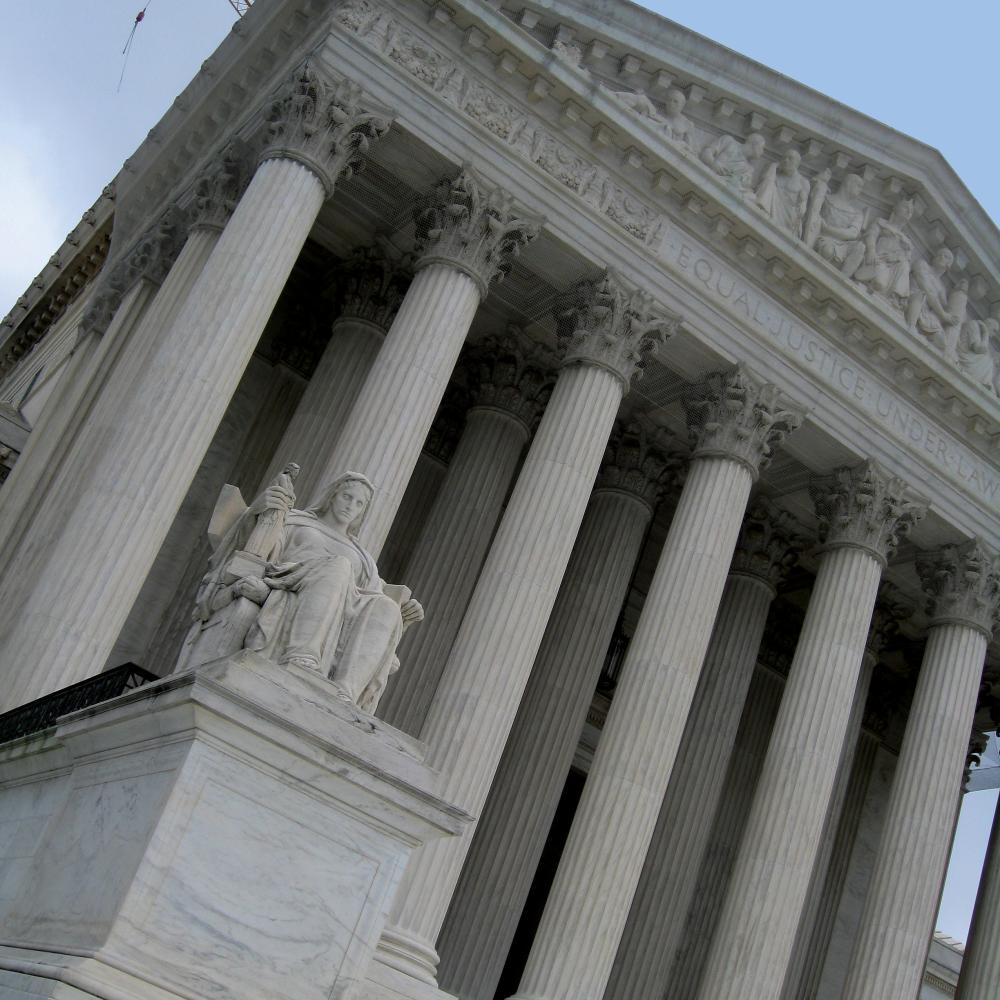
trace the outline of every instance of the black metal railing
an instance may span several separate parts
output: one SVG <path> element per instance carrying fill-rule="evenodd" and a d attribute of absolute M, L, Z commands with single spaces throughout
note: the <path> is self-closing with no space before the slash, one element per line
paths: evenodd
<path fill-rule="evenodd" d="M 126 663 L 33 701 L 0 715 L 0 743 L 26 736 L 49 728 L 61 716 L 99 704 L 158 679 L 157 675 L 132 663 Z"/>

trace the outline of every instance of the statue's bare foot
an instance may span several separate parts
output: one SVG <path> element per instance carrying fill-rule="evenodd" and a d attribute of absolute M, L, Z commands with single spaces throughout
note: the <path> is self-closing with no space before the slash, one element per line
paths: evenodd
<path fill-rule="evenodd" d="M 286 665 L 293 665 L 302 668 L 311 670 L 315 672 L 320 672 L 319 663 L 314 657 L 306 656 L 294 656 L 286 658 L 282 662 Z"/>

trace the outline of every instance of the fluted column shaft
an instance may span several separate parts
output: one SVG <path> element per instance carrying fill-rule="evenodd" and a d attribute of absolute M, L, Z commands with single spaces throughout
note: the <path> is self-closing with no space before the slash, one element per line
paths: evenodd
<path fill-rule="evenodd" d="M 428 762 L 442 773 L 441 796 L 476 816 L 480 814 L 552 609 L 623 392 L 623 381 L 604 367 L 578 363 L 562 369 L 479 579 L 421 735 L 430 747 Z M 413 854 L 380 947 L 386 963 L 430 982 L 437 959 L 433 949 L 470 844 L 471 830 L 465 836 L 423 846 Z"/>
<path fill-rule="evenodd" d="M 620 489 L 598 488 L 592 495 L 543 640 L 438 943 L 441 987 L 465 1000 L 492 1000 L 560 797 L 580 733 L 651 516 L 651 508 L 643 499 Z"/>
<path fill-rule="evenodd" d="M 698 995 L 703 1000 L 732 1000 L 749 997 L 761 1000 L 779 997 L 819 846 L 847 729 L 882 567 L 872 551 L 855 547 L 838 547 L 827 551 L 822 557 L 771 740 L 724 907 Z"/>
<path fill-rule="evenodd" d="M 608 718 L 517 995 L 555 1000 L 601 1000 L 680 741 L 718 608 L 753 480 L 748 463 L 725 457 L 708 456 L 693 459 L 636 631 L 630 644 Z"/>
<path fill-rule="evenodd" d="M 696 887 L 670 974 L 667 995 L 672 1000 L 694 1000 L 725 899 L 735 860 L 764 760 L 784 685 L 783 679 L 769 669 L 757 667 L 754 672 L 716 813 L 706 836 L 708 844 L 697 879 Z"/>
<path fill-rule="evenodd" d="M 718 806 L 726 767 L 733 746 L 774 592 L 767 580 L 738 572 L 728 579 L 681 745 L 606 991 L 604 1000 L 661 1000 L 691 902 L 707 843 L 706 833 Z"/>
<path fill-rule="evenodd" d="M 960 788 L 987 645 L 983 630 L 962 622 L 944 621 L 931 627 L 909 716 L 875 867 L 844 994 L 844 1000 L 911 1000 L 918 993 L 936 914 L 938 899 L 948 859 L 955 815 L 955 799 Z"/>
<path fill-rule="evenodd" d="M 979 887 L 969 941 L 964 955 L 956 1000 L 995 1000 L 1000 977 L 1000 800 L 998 800 L 987 853 Z"/>
<path fill-rule="evenodd" d="M 15 705 L 99 672 L 203 455 L 324 200 L 326 190 L 317 175 L 297 161 L 277 157 L 263 161 L 174 322 L 165 331 L 114 425 L 107 429 L 106 444 L 81 499 L 69 518 L 21 611 L 0 630 L 6 664 L 13 674 L 7 695 Z"/>
<path fill-rule="evenodd" d="M 419 735 L 459 627 L 515 474 L 530 429 L 511 413 L 492 407 L 474 407 L 469 411 L 463 432 L 421 536 L 406 567 L 405 582 L 429 612 L 426 622 L 406 635 L 398 651 L 401 667 L 385 694 L 379 715 L 392 725 L 411 734 Z"/>
<path fill-rule="evenodd" d="M 304 501 L 325 484 L 320 478 L 326 467 L 326 458 L 338 439 L 385 337 L 385 330 L 369 320 L 346 316 L 334 321 L 330 339 L 276 450 L 264 478 L 269 483 L 289 461 L 302 467 L 294 485 L 297 496 Z"/>
<path fill-rule="evenodd" d="M 830 864 L 848 793 L 853 766 L 860 738 L 864 711 L 872 676 L 877 663 L 876 656 L 869 651 L 864 658 L 844 739 L 841 755 L 819 846 L 809 882 L 809 886 L 782 992 L 782 1000 L 795 1000 L 809 952 L 809 944 L 819 913 Z"/>
<path fill-rule="evenodd" d="M 334 448 L 328 452 L 318 483 L 327 483 L 346 470 L 360 471 L 375 484 L 375 496 L 364 529 L 363 545 L 377 556 L 399 507 L 402 496 L 445 391 L 481 299 L 479 286 L 469 275 L 446 263 L 432 263 L 416 274 L 352 408 Z"/>
<path fill-rule="evenodd" d="M 820 898 L 806 948 L 806 952 L 796 990 L 790 995 L 796 1000 L 815 1000 L 819 989 L 827 954 L 833 935 L 837 914 L 850 866 L 850 862 L 865 803 L 879 742 L 877 737 L 863 729 L 860 734 L 845 798 L 822 888 Z"/>

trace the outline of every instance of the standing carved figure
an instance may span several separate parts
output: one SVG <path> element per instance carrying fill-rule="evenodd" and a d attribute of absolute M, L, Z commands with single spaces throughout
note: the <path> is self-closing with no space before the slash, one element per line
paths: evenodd
<path fill-rule="evenodd" d="M 765 140 L 761 133 L 750 133 L 744 143 L 727 134 L 722 134 L 704 147 L 700 155 L 701 160 L 728 184 L 743 195 L 754 190 L 763 162 Z"/>
<path fill-rule="evenodd" d="M 242 648 L 253 649 L 275 662 L 314 671 L 331 681 L 334 694 L 373 713 L 390 674 L 399 668 L 395 650 L 406 627 L 423 619 L 423 609 L 405 587 L 393 587 L 380 580 L 375 562 L 356 540 L 375 493 L 371 482 L 361 474 L 349 472 L 340 476 L 323 491 L 315 505 L 305 510 L 295 509 L 289 474 L 278 477 L 253 504 L 234 520 L 215 552 L 199 593 L 194 625 L 180 664 L 186 668 Z M 241 575 L 238 559 L 263 520 L 271 531 L 276 512 L 281 526 L 261 574 Z M 228 632 L 229 649 L 220 649 L 211 632 L 220 626 Z"/>
<path fill-rule="evenodd" d="M 913 201 L 904 197 L 895 204 L 888 219 L 876 219 L 868 228 L 859 247 L 852 250 L 842 269 L 845 274 L 863 284 L 902 312 L 910 295 L 910 274 L 913 243 L 904 231 L 913 214 Z"/>
<path fill-rule="evenodd" d="M 795 236 L 800 238 L 808 202 L 810 186 L 809 182 L 799 171 L 801 156 L 797 150 L 789 149 L 779 162 L 770 164 L 765 171 L 756 191 L 756 202 L 775 223 Z"/>
<path fill-rule="evenodd" d="M 917 288 L 912 288 L 906 311 L 907 326 L 925 336 L 951 359 L 956 361 L 956 352 L 961 326 L 965 319 L 968 297 L 968 281 L 962 278 L 949 293 L 943 278 L 954 262 L 954 255 L 948 248 L 942 247 L 935 254 L 930 263 L 921 259 L 915 262 L 912 269 L 912 282 Z"/>

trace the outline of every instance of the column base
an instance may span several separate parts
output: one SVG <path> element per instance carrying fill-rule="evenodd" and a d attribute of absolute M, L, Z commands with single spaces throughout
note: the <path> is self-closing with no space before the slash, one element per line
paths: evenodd
<path fill-rule="evenodd" d="M 383 963 L 380 948 L 370 966 L 367 979 L 355 988 L 355 992 L 350 995 L 350 1000 L 458 1000 L 457 997 L 443 991 L 435 985 L 426 983 Z"/>
<path fill-rule="evenodd" d="M 0 812 L 6 834 L 0 842 L 0 997 L 123 1000 L 339 1000 L 363 982 L 411 850 L 430 839 L 459 833 L 468 818 L 436 797 L 436 775 L 422 763 L 423 745 L 334 697 L 323 679 L 278 666 L 247 650 L 63 718 L 56 728 L 0 746 Z"/>

